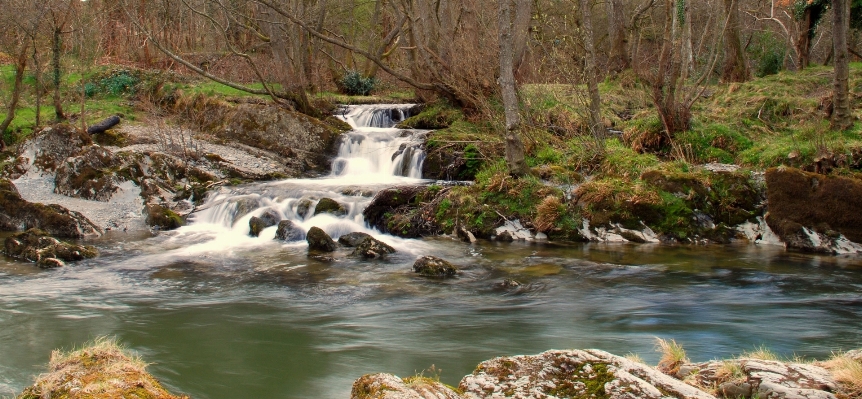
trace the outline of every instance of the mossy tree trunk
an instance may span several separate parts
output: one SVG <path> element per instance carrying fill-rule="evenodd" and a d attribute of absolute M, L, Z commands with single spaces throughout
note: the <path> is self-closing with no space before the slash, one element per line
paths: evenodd
<path fill-rule="evenodd" d="M 524 152 L 524 146 L 519 134 L 521 125 L 516 85 L 514 74 L 514 37 L 511 7 L 511 0 L 499 0 L 500 71 L 499 84 L 505 112 L 505 132 L 506 143 L 505 148 L 507 165 L 511 176 L 525 176 L 528 172 Z"/>
<path fill-rule="evenodd" d="M 849 29 L 849 0 L 832 0 L 833 12 L 833 40 L 834 64 L 832 128 L 838 130 L 848 130 L 853 123 L 850 106 L 848 85 L 849 75 L 849 59 L 847 38 Z"/>

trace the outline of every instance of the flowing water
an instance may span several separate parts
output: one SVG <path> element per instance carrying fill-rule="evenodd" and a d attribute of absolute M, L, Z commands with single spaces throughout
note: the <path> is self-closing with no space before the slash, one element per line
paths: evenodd
<path fill-rule="evenodd" d="M 483 241 L 471 246 L 445 236 L 408 241 L 366 229 L 360 213 L 376 190 L 398 184 L 419 184 L 422 132 L 362 125 L 390 125 L 404 117 L 407 107 L 346 107 L 341 115 L 357 127 L 342 144 L 330 177 L 311 180 L 290 180 L 228 188 L 213 194 L 187 227 L 160 235 L 113 233 L 95 241 L 103 256 L 56 270 L 40 270 L 31 265 L 0 258 L 0 397 L 15 395 L 42 371 L 53 348 L 71 348 L 97 336 L 114 335 L 152 364 L 149 369 L 169 387 L 197 398 L 348 398 L 352 381 L 367 372 L 389 372 L 405 376 L 424 371 L 426 376 L 438 373 L 443 381 L 454 385 L 480 361 L 501 355 L 534 353 L 553 348 L 600 348 L 622 355 L 632 352 L 655 364 L 654 337 L 673 338 L 684 345 L 693 361 L 730 356 L 762 344 L 781 355 L 828 356 L 832 351 L 862 347 L 862 261 L 852 257 L 828 257 L 788 253 L 778 246 L 684 246 L 608 244 L 502 243 Z M 349 257 L 349 249 L 338 249 L 332 262 L 308 257 L 305 243 L 275 242 L 273 226 L 256 238 L 247 236 L 249 218 L 271 212 L 307 228 L 319 226 L 335 237 L 351 231 L 366 231 L 399 250 L 384 260 L 364 261 Z M 448 258 L 464 270 L 457 278 L 444 280 L 422 279 L 409 270 L 416 257 L 427 254 Z M 313 215 L 314 204 L 326 196 L 347 205 L 345 216 Z M 506 289 L 498 284 L 509 277 L 524 285 Z"/>

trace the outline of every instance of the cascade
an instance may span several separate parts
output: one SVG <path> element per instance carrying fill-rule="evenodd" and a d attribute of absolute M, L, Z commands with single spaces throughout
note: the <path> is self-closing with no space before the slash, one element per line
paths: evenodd
<path fill-rule="evenodd" d="M 353 231 L 368 231 L 362 213 L 378 190 L 399 184 L 416 184 L 421 182 L 421 172 L 425 154 L 422 148 L 423 139 L 427 131 L 395 128 L 396 124 L 409 117 L 416 106 L 412 104 L 342 105 L 336 115 L 354 128 L 343 135 L 329 175 L 315 179 L 293 179 L 234 187 L 226 187 L 210 195 L 199 211 L 193 215 L 191 229 L 219 229 L 233 237 L 232 241 L 226 241 L 221 244 L 236 245 L 258 238 L 247 237 L 249 220 L 254 216 L 273 215 L 282 220 L 290 220 L 307 231 L 312 226 L 320 227 L 334 238 Z M 344 207 L 338 214 L 322 213 L 315 215 L 315 209 L 322 198 L 331 198 Z M 276 226 L 264 229 L 259 238 L 273 239 Z"/>

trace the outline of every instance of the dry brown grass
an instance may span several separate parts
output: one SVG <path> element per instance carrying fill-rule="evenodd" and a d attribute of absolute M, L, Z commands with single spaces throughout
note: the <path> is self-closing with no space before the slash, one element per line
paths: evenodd
<path fill-rule="evenodd" d="M 80 398 L 95 399 L 131 398 L 150 399 L 183 399 L 188 397 L 173 395 L 166 391 L 154 377 L 146 372 L 146 364 L 138 358 L 127 353 L 114 339 L 102 337 L 81 349 L 67 352 L 56 350 L 52 353 L 48 372 L 39 376 L 33 386 L 27 388 L 17 399 L 30 399 L 51 398 L 74 399 Z"/>
<path fill-rule="evenodd" d="M 847 397 L 852 398 L 862 398 L 862 362 L 851 358 L 842 354 L 840 355 L 835 355 L 829 360 L 822 363 L 823 367 L 831 371 L 836 382 L 840 383 Z"/>
<path fill-rule="evenodd" d="M 561 215 L 564 208 L 559 197 L 550 195 L 543 199 L 541 203 L 537 207 L 537 213 L 534 221 L 534 225 L 537 230 L 541 232 L 547 232 L 554 228 Z"/>

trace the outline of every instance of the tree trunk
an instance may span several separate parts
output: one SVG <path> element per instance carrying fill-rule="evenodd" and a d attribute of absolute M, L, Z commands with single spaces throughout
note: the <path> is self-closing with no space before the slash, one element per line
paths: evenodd
<path fill-rule="evenodd" d="M 505 112 L 506 130 L 506 159 L 509 173 L 514 176 L 525 176 L 528 172 L 527 165 L 525 161 L 524 147 L 520 137 L 520 122 L 519 107 L 513 68 L 514 66 L 513 32 L 511 13 L 511 0 L 499 0 L 499 19 L 500 57 L 500 75 L 498 82 L 500 88 Z"/>
<path fill-rule="evenodd" d="M 27 47 L 26 42 L 22 41 L 20 45 L 21 47 L 17 55 L 15 65 L 15 78 L 10 100 L 7 105 L 6 117 L 0 124 L 0 151 L 5 150 L 6 146 L 3 136 L 14 118 L 22 90 L 27 54 Z"/>
<path fill-rule="evenodd" d="M 837 130 L 847 130 L 852 126 L 853 120 L 850 107 L 848 86 L 849 72 L 848 36 L 849 28 L 849 7 L 848 0 L 832 0 L 833 12 L 833 23 L 834 73 L 833 102 L 832 127 Z"/>
<path fill-rule="evenodd" d="M 588 87 L 589 97 L 589 110 L 590 130 L 594 137 L 598 139 L 605 136 L 605 129 L 601 119 L 600 106 L 601 102 L 597 83 L 598 73 L 596 63 L 596 55 L 594 41 L 594 34 L 592 24 L 592 14 L 591 5 L 589 0 L 579 0 L 579 6 L 581 15 L 583 32 L 583 41 L 585 45 L 586 52 L 585 69 L 585 79 Z"/>
<path fill-rule="evenodd" d="M 33 51 L 32 55 L 35 79 L 35 129 L 38 129 L 41 125 L 42 90 L 42 66 L 39 58 L 35 38 L 33 41 Z"/>
<path fill-rule="evenodd" d="M 530 23 L 532 19 L 532 12 L 533 0 L 522 0 L 516 2 L 514 21 L 514 31 L 519 33 L 514 35 L 514 50 L 514 70 L 519 71 L 525 60 L 528 47 L 530 27 Z"/>
<path fill-rule="evenodd" d="M 727 21 L 727 25 L 724 32 L 725 42 L 725 49 L 724 64 L 722 74 L 722 81 L 727 82 L 742 82 L 747 81 L 750 77 L 745 55 L 740 36 L 739 5 L 739 0 L 724 0 L 724 4 Z"/>
<path fill-rule="evenodd" d="M 799 71 L 808 67 L 810 60 L 809 56 L 811 43 L 811 38 L 814 28 L 812 25 L 812 12 L 811 8 L 806 8 L 802 16 L 798 22 L 799 32 L 795 47 L 796 53 L 798 58 L 797 65 Z"/>
<path fill-rule="evenodd" d="M 610 48 L 609 71 L 612 73 L 618 73 L 626 69 L 630 68 L 630 59 L 628 53 L 628 41 L 626 33 L 625 18 L 622 0 L 608 0 L 606 4 L 609 24 Z"/>
<path fill-rule="evenodd" d="M 60 63 L 61 51 L 61 36 L 62 32 L 60 26 L 55 26 L 53 30 L 52 47 L 52 56 L 53 80 L 54 88 L 53 99 L 55 114 L 55 118 L 57 122 L 63 121 L 67 119 L 62 107 L 62 100 L 60 91 L 61 85 L 61 67 Z"/>

